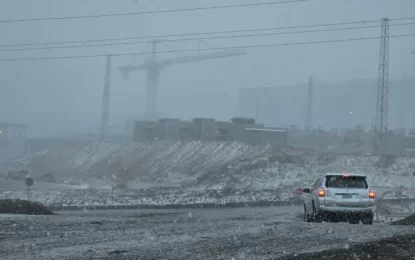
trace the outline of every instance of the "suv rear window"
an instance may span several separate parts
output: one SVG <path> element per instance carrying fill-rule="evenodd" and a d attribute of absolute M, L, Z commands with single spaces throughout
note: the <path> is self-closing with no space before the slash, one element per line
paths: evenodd
<path fill-rule="evenodd" d="M 368 187 L 367 180 L 366 182 L 366 177 L 360 176 L 347 176 L 347 177 L 339 175 L 335 175 L 331 176 L 326 176 L 325 186 L 328 188 L 356 188 L 367 189 Z"/>

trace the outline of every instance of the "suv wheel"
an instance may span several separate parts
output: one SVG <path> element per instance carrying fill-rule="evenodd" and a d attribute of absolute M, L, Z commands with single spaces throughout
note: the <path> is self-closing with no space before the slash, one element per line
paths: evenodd
<path fill-rule="evenodd" d="M 305 204 L 304 206 L 304 222 L 312 222 L 313 218 L 312 220 L 312 216 L 311 218 L 310 216 L 307 212 Z"/>
<path fill-rule="evenodd" d="M 367 216 L 362 219 L 362 223 L 365 225 L 372 225 L 373 223 L 373 215 L 368 215 L 370 216 Z"/>
<path fill-rule="evenodd" d="M 312 205 L 313 207 L 313 221 L 319 223 L 323 222 L 322 221 L 322 217 L 320 213 L 319 213 L 315 207 L 314 200 Z"/>

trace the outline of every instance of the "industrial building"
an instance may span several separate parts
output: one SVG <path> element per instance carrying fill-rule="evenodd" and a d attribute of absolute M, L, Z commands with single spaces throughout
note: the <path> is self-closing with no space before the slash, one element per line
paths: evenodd
<path fill-rule="evenodd" d="M 351 153 L 360 152 L 372 152 L 376 149 L 375 138 L 375 133 L 374 129 L 369 130 L 365 130 L 362 125 L 357 125 L 353 128 L 343 128 L 339 129 L 335 128 L 329 130 L 325 130 L 321 128 L 310 130 L 298 129 L 294 126 L 291 127 L 289 131 L 288 144 L 297 147 L 329 152 Z M 398 129 L 396 130 L 389 130 L 384 136 L 384 144 L 385 152 L 391 154 L 400 154 L 415 155 L 415 129 Z"/>
<path fill-rule="evenodd" d="M 24 124 L 4 123 L 0 123 L 0 163 L 3 163 L 8 160 L 22 156 L 25 154 L 25 150 L 26 138 L 28 126 Z"/>
<path fill-rule="evenodd" d="M 353 80 L 341 82 L 322 82 L 315 79 L 313 98 L 313 128 L 317 130 L 320 126 L 324 129 L 339 128 L 353 128 L 357 125 L 363 125 L 366 131 L 371 129 L 375 123 L 376 113 L 376 94 L 377 80 Z M 254 117 L 259 121 L 271 126 L 282 127 L 289 127 L 296 124 L 300 128 L 305 128 L 308 109 L 308 92 L 307 77 L 305 76 L 303 82 L 297 85 L 287 86 L 255 88 L 241 88 L 239 91 L 235 116 L 243 117 Z M 389 81 L 389 104 L 388 117 L 389 129 L 409 128 L 415 128 L 415 118 L 412 112 L 415 94 L 415 78 L 402 79 Z"/>
<path fill-rule="evenodd" d="M 184 121 L 177 119 L 164 118 L 157 121 L 136 121 L 134 127 L 134 142 L 163 140 L 182 141 L 200 140 L 207 141 L 239 141 L 254 145 L 279 144 L 284 145 L 288 143 L 288 129 L 283 129 L 265 127 L 263 124 L 256 123 L 254 119 L 248 118 L 234 118 L 230 121 L 219 121 L 209 118 L 195 118 L 191 121 Z"/>
<path fill-rule="evenodd" d="M 415 127 L 415 118 L 413 114 L 413 98 L 415 94 L 415 78 L 398 79 L 389 81 L 389 107 L 386 113 L 388 117 L 388 126 L 385 131 L 381 145 L 375 136 L 376 129 L 374 125 L 378 123 L 377 92 L 377 80 L 354 80 L 335 83 L 319 82 L 289 86 L 256 88 L 244 88 L 239 90 L 239 94 L 236 111 L 236 116 L 252 116 L 268 125 L 290 128 L 288 144 L 299 147 L 325 151 L 354 152 L 358 151 L 365 152 L 378 151 L 385 148 L 384 152 L 394 152 L 399 153 L 415 149 L 414 131 Z M 313 91 L 310 92 L 310 85 Z"/>
<path fill-rule="evenodd" d="M 26 141 L 26 146 L 25 150 L 26 154 L 29 154 L 47 150 L 52 148 L 56 146 L 65 144 L 67 142 L 65 139 L 61 138 L 62 139 L 56 138 L 28 138 Z"/>

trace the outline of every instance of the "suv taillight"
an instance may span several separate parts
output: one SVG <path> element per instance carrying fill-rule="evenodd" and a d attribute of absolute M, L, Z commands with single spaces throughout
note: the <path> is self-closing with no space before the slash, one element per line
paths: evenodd
<path fill-rule="evenodd" d="M 318 190 L 318 196 L 321 197 L 325 197 L 326 193 L 324 188 L 323 190 L 322 188 Z"/>
<path fill-rule="evenodd" d="M 369 198 L 374 199 L 376 195 L 376 192 L 374 190 L 370 190 L 369 193 Z"/>

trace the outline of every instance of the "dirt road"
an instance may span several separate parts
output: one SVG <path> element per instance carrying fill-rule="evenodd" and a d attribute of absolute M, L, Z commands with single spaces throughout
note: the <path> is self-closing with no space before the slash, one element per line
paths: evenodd
<path fill-rule="evenodd" d="M 376 224 L 372 226 L 353 225 L 346 223 L 304 223 L 299 217 L 299 207 L 284 206 L 286 207 L 251 207 L 232 209 L 125 210 L 79 211 L 58 212 L 58 216 L 40 216 L 0 215 L 0 259 L 173 259 L 276 259 L 290 254 L 334 248 L 349 248 L 352 244 L 398 234 L 414 233 L 413 228 Z"/>

